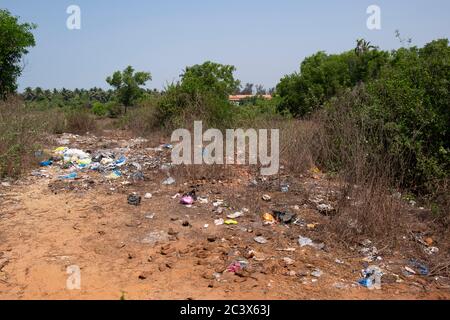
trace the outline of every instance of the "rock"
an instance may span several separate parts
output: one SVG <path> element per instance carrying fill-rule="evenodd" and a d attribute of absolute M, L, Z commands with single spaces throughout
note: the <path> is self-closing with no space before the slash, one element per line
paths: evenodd
<path fill-rule="evenodd" d="M 259 237 L 255 237 L 254 240 L 256 242 L 261 244 L 265 244 L 269 241 L 267 239 L 261 236 L 257 236 Z"/>
<path fill-rule="evenodd" d="M 182 222 L 182 226 L 185 227 L 189 227 L 190 225 L 189 221 L 186 220 Z"/>
<path fill-rule="evenodd" d="M 314 277 L 319 278 L 323 275 L 323 273 L 320 269 L 315 269 L 312 273 L 311 271 L 311 275 Z"/>

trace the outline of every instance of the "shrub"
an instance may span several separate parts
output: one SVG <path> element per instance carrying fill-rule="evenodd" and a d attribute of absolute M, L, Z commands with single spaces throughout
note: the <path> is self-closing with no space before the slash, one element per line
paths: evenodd
<path fill-rule="evenodd" d="M 21 174 L 22 170 L 31 164 L 33 160 L 35 151 L 38 147 L 38 143 L 42 140 L 45 127 L 44 118 L 40 113 L 32 112 L 26 108 L 22 101 L 16 98 L 10 98 L 4 102 L 0 102 L 0 178 L 7 176 L 12 177 L 16 177 Z"/>
<path fill-rule="evenodd" d="M 191 126 L 195 120 L 202 120 L 206 126 L 218 128 L 228 128 L 232 125 L 233 119 L 233 111 L 235 107 L 229 104 L 228 100 L 213 93 L 205 92 L 199 92 L 191 93 L 185 91 L 182 85 L 178 84 L 172 84 L 167 89 L 165 94 L 158 103 L 158 120 L 162 127 L 170 129 Z"/>
<path fill-rule="evenodd" d="M 70 110 L 66 112 L 66 120 L 65 131 L 68 132 L 78 134 L 84 134 L 88 132 L 93 132 L 97 130 L 97 126 L 94 117 L 86 110 L 80 109 L 76 109 Z"/>
<path fill-rule="evenodd" d="M 108 115 L 108 109 L 106 105 L 102 103 L 98 102 L 94 102 L 91 109 L 92 113 L 93 113 L 98 116 L 103 117 L 107 115 Z"/>

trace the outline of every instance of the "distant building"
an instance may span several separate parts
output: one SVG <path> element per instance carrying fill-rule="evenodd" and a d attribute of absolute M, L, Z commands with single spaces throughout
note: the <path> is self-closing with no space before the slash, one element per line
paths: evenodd
<path fill-rule="evenodd" d="M 260 97 L 267 100 L 271 100 L 273 96 L 265 94 L 267 95 L 230 95 L 229 97 L 229 101 L 234 104 L 236 105 L 240 105 L 242 101 L 243 101 L 250 98 L 256 97 Z"/>

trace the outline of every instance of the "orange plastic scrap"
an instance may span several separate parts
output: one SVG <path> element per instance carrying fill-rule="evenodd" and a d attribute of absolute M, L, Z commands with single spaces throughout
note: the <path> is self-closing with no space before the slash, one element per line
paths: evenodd
<path fill-rule="evenodd" d="M 263 221 L 264 219 L 265 223 L 270 224 L 276 223 L 274 222 L 276 221 L 273 215 L 269 213 L 265 213 L 263 216 Z"/>

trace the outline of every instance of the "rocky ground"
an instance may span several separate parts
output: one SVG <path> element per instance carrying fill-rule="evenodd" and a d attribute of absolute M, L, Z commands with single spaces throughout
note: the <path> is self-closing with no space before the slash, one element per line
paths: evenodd
<path fill-rule="evenodd" d="M 347 249 L 333 245 L 322 227 L 327 221 L 327 212 L 333 209 L 332 203 L 337 189 L 319 171 L 288 182 L 289 189 L 282 192 L 279 179 L 262 180 L 253 176 L 243 168 L 235 168 L 230 176 L 219 179 L 198 179 L 190 182 L 169 169 L 170 147 L 151 143 L 143 139 L 132 139 L 124 132 L 110 131 L 102 137 L 65 135 L 54 138 L 49 144 L 49 150 L 62 146 L 81 149 L 92 155 L 126 157 L 126 163 L 117 167 L 107 161 L 97 171 L 79 167 L 75 179 L 61 179 L 74 169 L 57 162 L 30 173 L 18 181 L 3 182 L 0 189 L 0 299 L 450 299 L 449 279 L 438 276 L 422 275 L 420 266 L 410 264 L 401 253 L 385 254 L 368 239 L 358 246 Z M 381 289 L 370 290 L 357 282 L 362 278 L 361 271 L 374 265 L 382 272 Z M 181 196 L 195 190 L 196 201 L 191 205 L 180 204 Z M 73 270 L 80 268 L 80 287 L 73 289 Z M 169 176 L 177 181 L 172 184 L 165 184 Z M 289 213 L 277 217 L 273 210 Z"/>

